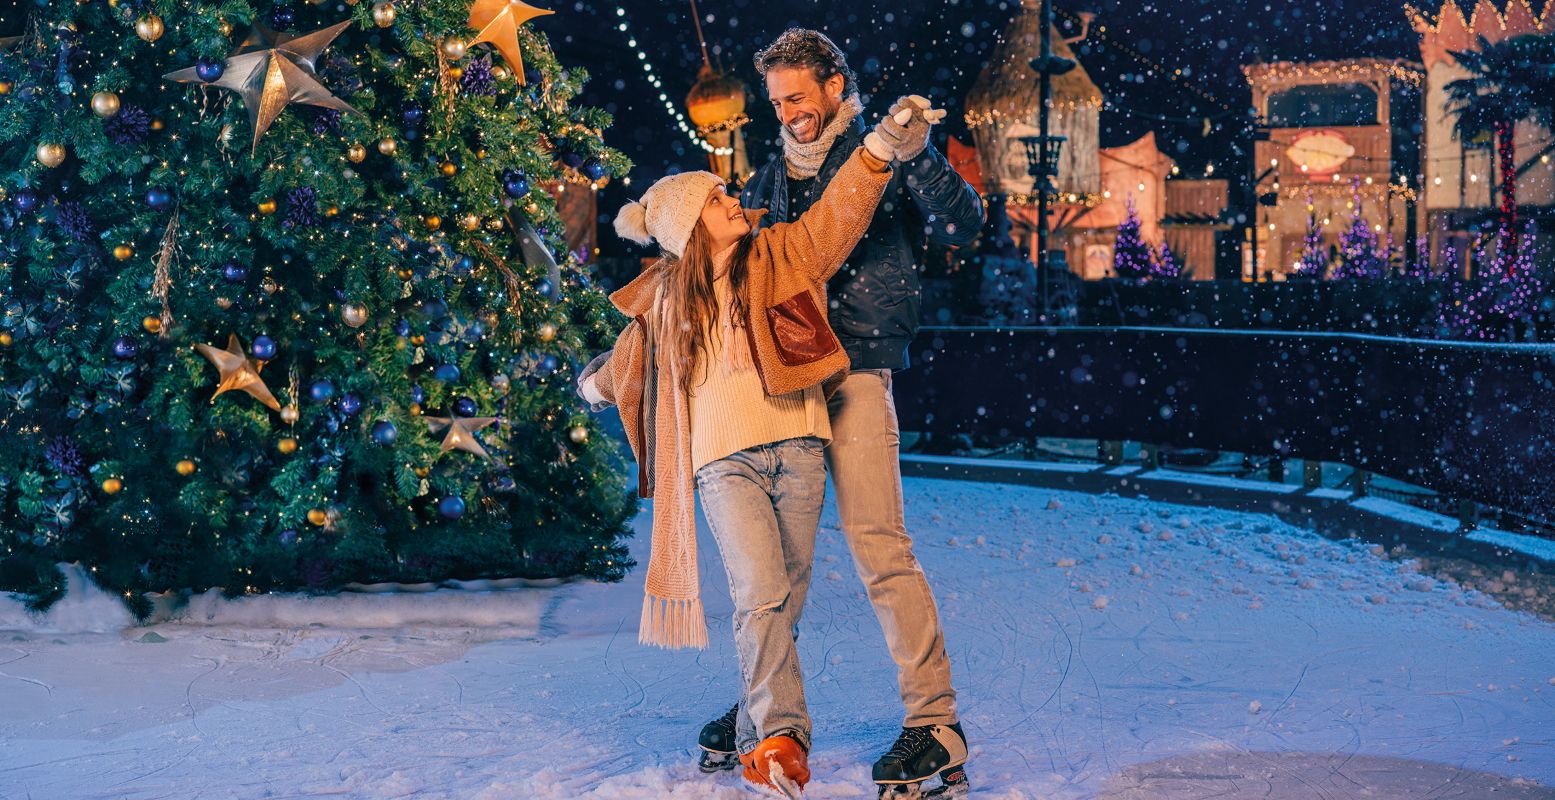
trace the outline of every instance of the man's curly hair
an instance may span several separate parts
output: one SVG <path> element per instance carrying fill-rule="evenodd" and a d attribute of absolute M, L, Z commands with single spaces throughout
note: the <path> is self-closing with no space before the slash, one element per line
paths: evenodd
<path fill-rule="evenodd" d="M 755 54 L 754 62 L 757 72 L 764 78 L 770 70 L 778 68 L 809 68 L 819 83 L 823 83 L 834 75 L 842 75 L 845 81 L 842 96 L 846 98 L 858 92 L 856 75 L 848 65 L 844 54 L 830 38 L 817 31 L 800 28 L 790 28 L 780 35 L 768 46 Z"/>

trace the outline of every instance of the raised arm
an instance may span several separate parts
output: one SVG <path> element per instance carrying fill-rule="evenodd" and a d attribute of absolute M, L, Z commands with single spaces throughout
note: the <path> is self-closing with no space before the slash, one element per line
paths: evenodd
<path fill-rule="evenodd" d="M 813 281 L 824 282 L 837 272 L 866 232 L 890 178 L 890 166 L 888 162 L 873 155 L 864 147 L 859 147 L 837 172 L 815 204 L 795 221 L 775 224 L 758 233 L 758 245 L 770 248 L 778 262 L 801 271 Z"/>
<path fill-rule="evenodd" d="M 584 369 L 578 380 L 578 393 L 596 412 L 620 402 L 620 395 L 632 381 L 640 385 L 646 348 L 641 319 L 632 322 L 619 334 L 614 348 L 594 358 Z"/>

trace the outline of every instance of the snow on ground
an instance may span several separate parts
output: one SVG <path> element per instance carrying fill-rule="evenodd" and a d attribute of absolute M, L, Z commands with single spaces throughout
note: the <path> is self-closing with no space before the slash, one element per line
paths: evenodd
<path fill-rule="evenodd" d="M 908 479 L 909 526 L 939 597 L 972 755 L 974 798 L 1279 798 L 1310 797 L 1555 798 L 1555 650 L 1555 626 L 1359 543 L 1330 541 L 1265 516 L 1020 487 Z M 738 672 L 728 632 L 729 603 L 722 569 L 704 528 L 700 543 L 713 646 L 702 653 L 648 649 L 635 643 L 643 570 L 617 585 L 582 583 L 477 592 L 222 601 L 205 595 L 180 620 L 127 629 L 109 597 L 74 593 L 56 619 L 31 619 L 0 599 L 0 798 L 452 797 L 457 798 L 738 798 L 751 796 L 735 775 L 701 776 L 694 767 L 695 733 L 733 700 Z M 901 714 L 891 665 L 828 505 L 801 643 L 816 738 L 809 798 L 873 797 L 868 764 L 895 737 Z M 647 514 L 637 520 L 636 556 L 646 559 Z"/>

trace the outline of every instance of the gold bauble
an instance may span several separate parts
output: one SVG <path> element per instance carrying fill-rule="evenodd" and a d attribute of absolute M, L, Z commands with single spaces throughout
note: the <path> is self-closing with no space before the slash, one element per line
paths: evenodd
<path fill-rule="evenodd" d="M 114 247 L 112 253 L 115 259 L 122 261 L 127 260 L 133 256 L 133 249 L 127 245 L 121 244 Z"/>
<path fill-rule="evenodd" d="M 417 477 L 424 478 L 430 474 L 430 467 L 421 466 L 413 469 Z"/>
<path fill-rule="evenodd" d="M 280 439 L 277 445 L 279 452 L 288 455 L 296 451 L 298 447 L 298 443 L 295 438 L 288 437 Z"/>
<path fill-rule="evenodd" d="M 156 14 L 150 14 L 135 22 L 135 29 L 138 36 L 146 42 L 154 42 L 160 38 L 166 30 L 162 20 Z"/>
<path fill-rule="evenodd" d="M 224 19 L 223 19 L 220 24 L 219 28 L 223 36 L 230 36 L 232 32 L 233 28 L 230 22 Z"/>
<path fill-rule="evenodd" d="M 341 318 L 344 323 L 353 328 L 359 328 L 367 322 L 369 317 L 369 310 L 365 305 L 358 303 L 346 303 L 341 308 Z"/>
<path fill-rule="evenodd" d="M 327 522 L 328 516 L 324 509 L 314 508 L 307 511 L 307 519 L 310 524 L 321 528 Z"/>
<path fill-rule="evenodd" d="M 405 267 L 401 267 L 396 272 L 397 277 L 402 280 L 408 281 L 414 276 L 414 272 L 412 269 Z"/>
<path fill-rule="evenodd" d="M 536 202 L 531 201 L 525 205 L 525 212 L 531 216 L 535 216 L 539 215 L 541 210 L 539 206 Z"/>
<path fill-rule="evenodd" d="M 481 225 L 480 218 L 474 214 L 466 214 L 461 218 L 460 223 L 462 228 L 467 231 L 476 231 L 480 229 Z"/>
<path fill-rule="evenodd" d="M 442 174 L 447 177 L 452 177 L 457 173 L 458 169 L 457 165 L 451 162 L 444 161 L 439 167 Z"/>
<path fill-rule="evenodd" d="M 266 199 L 261 201 L 257 205 L 257 209 L 260 214 L 269 216 L 277 211 L 277 202 L 273 199 Z"/>
<path fill-rule="evenodd" d="M 178 474 L 182 476 L 188 476 L 192 474 L 196 471 L 197 467 L 196 463 L 189 459 L 184 459 L 177 462 L 175 469 Z"/>
<path fill-rule="evenodd" d="M 396 11 L 392 3 L 386 2 L 376 2 L 372 8 L 372 16 L 375 23 L 378 27 L 386 28 L 392 26 L 395 20 L 396 15 Z"/>
<path fill-rule="evenodd" d="M 503 65 L 494 65 L 491 69 L 492 77 L 497 80 L 501 80 L 507 78 L 509 74 L 508 70 Z"/>
<path fill-rule="evenodd" d="M 7 331 L 5 332 L 0 332 L 0 346 L 8 347 L 12 345 L 14 341 L 12 334 Z"/>
<path fill-rule="evenodd" d="M 226 297 L 217 297 L 215 301 L 219 308 L 223 310 L 227 310 L 231 308 L 233 304 L 233 300 Z"/>
<path fill-rule="evenodd" d="M 500 231 L 504 226 L 504 220 L 500 217 L 495 217 L 487 222 L 487 228 L 492 231 Z"/>
<path fill-rule="evenodd" d="M 327 218 L 333 218 L 339 215 L 341 209 L 337 206 L 331 205 L 324 210 L 324 216 Z"/>
<path fill-rule="evenodd" d="M 540 325 L 538 329 L 539 338 L 544 342 L 551 342 L 556 338 L 558 331 L 556 324 L 545 322 Z"/>
<path fill-rule="evenodd" d="M 423 218 L 423 224 L 429 229 L 438 229 L 441 225 L 441 218 L 436 215 L 428 215 Z"/>
<path fill-rule="evenodd" d="M 267 295 L 272 295 L 279 290 L 279 285 L 273 278 L 267 277 L 261 281 L 260 288 Z"/>
<path fill-rule="evenodd" d="M 425 336 L 421 334 L 413 334 L 410 338 L 410 343 L 418 347 L 425 343 Z"/>
<path fill-rule="evenodd" d="M 456 66 L 450 66 L 445 72 L 445 74 L 450 81 L 457 81 L 461 79 L 463 75 L 463 68 Z"/>
<path fill-rule="evenodd" d="M 393 156 L 397 151 L 397 143 L 392 137 L 384 137 L 378 141 L 377 148 L 380 153 L 387 156 Z"/>
<path fill-rule="evenodd" d="M 165 127 L 165 123 L 160 118 L 154 118 L 151 123 L 151 130 L 156 131 L 162 131 Z"/>
<path fill-rule="evenodd" d="M 9 94 L 12 88 L 13 84 L 6 81 L 0 81 L 0 95 L 4 95 Z"/>
<path fill-rule="evenodd" d="M 422 408 L 420 404 L 412 402 L 408 409 L 409 413 L 413 416 L 420 416 L 422 413 Z"/>
<path fill-rule="evenodd" d="M 102 490 L 107 494 L 114 495 L 120 492 L 124 486 L 122 482 L 119 478 L 111 477 L 102 481 L 101 486 Z"/>
<path fill-rule="evenodd" d="M 161 318 L 155 315 L 148 315 L 143 318 L 142 323 L 143 329 L 149 333 L 156 334 L 160 333 L 163 326 Z"/>
<path fill-rule="evenodd" d="M 289 425 L 295 424 L 300 417 L 300 409 L 294 404 L 282 408 L 280 414 L 282 421 Z"/>
<path fill-rule="evenodd" d="M 569 438 L 573 443 L 582 444 L 588 441 L 589 433 L 586 427 L 580 425 L 572 427 L 569 431 Z"/>
<path fill-rule="evenodd" d="M 455 60 L 461 59 L 465 56 L 467 49 L 467 43 L 462 38 L 456 37 L 448 37 L 442 41 L 441 48 L 443 55 L 450 59 Z"/>
<path fill-rule="evenodd" d="M 46 167 L 52 168 L 59 166 L 65 159 L 67 154 L 64 146 L 57 143 L 45 143 L 38 146 L 35 153 L 37 161 Z"/>
<path fill-rule="evenodd" d="M 116 93 L 110 91 L 96 92 L 91 99 L 91 107 L 97 116 L 105 118 L 113 117 L 119 113 L 121 106 L 120 99 Z"/>
<path fill-rule="evenodd" d="M 354 163 L 360 163 L 366 158 L 366 148 L 359 144 L 353 144 L 348 147 L 346 153 L 348 160 Z"/>

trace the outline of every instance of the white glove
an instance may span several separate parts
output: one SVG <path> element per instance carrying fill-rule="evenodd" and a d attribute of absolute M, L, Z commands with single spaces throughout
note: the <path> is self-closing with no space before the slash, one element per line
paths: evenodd
<path fill-rule="evenodd" d="M 891 151 L 891 160 L 902 162 L 909 161 L 919 156 L 928 145 L 931 125 L 936 124 L 944 118 L 946 111 L 933 109 L 927 99 L 916 94 L 898 99 L 872 133 L 878 135 L 882 144 Z"/>

